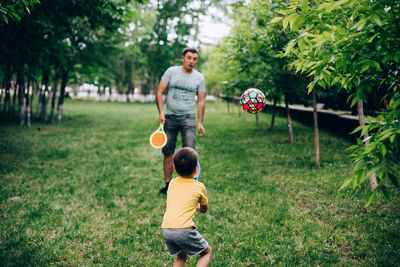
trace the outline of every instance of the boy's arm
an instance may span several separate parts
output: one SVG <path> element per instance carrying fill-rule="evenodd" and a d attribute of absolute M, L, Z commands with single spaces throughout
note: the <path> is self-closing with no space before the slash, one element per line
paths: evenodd
<path fill-rule="evenodd" d="M 198 203 L 197 208 L 200 212 L 205 213 L 208 211 L 208 205 L 200 205 L 200 203 Z"/>

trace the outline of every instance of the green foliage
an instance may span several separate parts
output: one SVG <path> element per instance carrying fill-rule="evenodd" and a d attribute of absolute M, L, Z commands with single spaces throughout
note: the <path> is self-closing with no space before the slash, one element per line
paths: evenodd
<path fill-rule="evenodd" d="M 80 85 L 85 82 L 96 84 L 102 87 L 118 87 L 120 94 L 141 86 L 144 93 L 154 90 L 163 72 L 172 64 L 180 64 L 181 50 L 188 45 L 189 40 L 193 40 L 195 46 L 200 47 L 198 39 L 200 17 L 205 14 L 208 7 L 217 4 L 220 0 L 204 0 L 195 2 L 191 0 L 177 1 L 156 1 L 70 0 L 43 0 L 31 8 L 36 1 L 3 1 L 0 5 L 0 14 L 2 21 L 15 13 L 19 19 L 0 24 L 1 37 L 0 44 L 0 57 L 3 63 L 0 67 L 0 77 L 5 77 L 11 69 L 9 77 L 13 77 L 16 71 L 21 74 L 30 73 L 30 77 L 25 78 L 30 82 L 39 84 L 43 73 L 50 72 L 49 84 L 62 71 L 70 82 L 69 86 Z M 30 11 L 30 16 L 22 16 L 22 11 Z"/>
<path fill-rule="evenodd" d="M 12 21 L 16 21 L 16 22 L 20 21 L 22 17 L 26 15 L 31 13 L 31 8 L 33 8 L 37 5 L 40 4 L 40 0 L 3 0 L 0 4 L 0 15 L 1 17 L 0 22 L 1 20 L 0 25 L 4 24 L 4 23 L 8 24 Z"/>
<path fill-rule="evenodd" d="M 29 128 L 21 128 L 1 117 L 0 132 L 0 265 L 37 266 L 171 266 L 173 261 L 166 251 L 160 227 L 165 209 L 166 199 L 156 194 L 163 185 L 162 154 L 149 145 L 148 138 L 157 125 L 157 109 L 154 103 L 144 104 L 105 103 L 67 100 L 65 104 L 65 117 L 62 123 L 51 125 L 36 122 Z M 198 148 L 202 171 L 200 180 L 206 185 L 210 203 L 208 213 L 196 215 L 195 219 L 198 229 L 213 248 L 212 266 L 333 266 L 399 266 L 400 236 L 399 196 L 393 195 L 393 202 L 387 203 L 377 194 L 371 207 L 361 211 L 364 200 L 363 196 L 350 190 L 336 191 L 339 181 L 350 175 L 352 168 L 345 151 L 350 142 L 321 131 L 321 150 L 325 151 L 325 156 L 321 158 L 321 168 L 315 169 L 312 164 L 313 130 L 293 121 L 299 136 L 291 146 L 286 143 L 286 119 L 280 116 L 276 120 L 276 132 L 266 131 L 266 127 L 256 128 L 254 116 L 248 115 L 247 120 L 228 114 L 225 105 L 207 102 L 205 121 L 206 135 L 198 139 Z M 260 122 L 270 121 L 270 114 L 259 113 Z M 188 266 L 194 266 L 197 256 L 188 261 Z"/>
<path fill-rule="evenodd" d="M 228 89 L 234 92 L 240 93 L 249 88 L 258 88 L 267 94 L 273 92 L 276 88 L 273 80 L 276 63 L 274 59 L 273 51 L 269 48 L 271 45 L 270 39 L 266 38 L 267 34 L 266 30 L 261 27 L 259 23 L 259 19 L 256 12 L 257 8 L 252 5 L 244 5 L 236 5 L 233 14 L 235 22 L 231 30 L 231 34 L 226 41 L 229 48 L 227 54 L 228 62 L 235 68 L 232 68 L 232 76 L 230 80 Z"/>
<path fill-rule="evenodd" d="M 321 2 L 297 1 L 293 0 L 289 2 L 286 8 L 277 11 L 277 16 L 271 23 L 281 23 L 283 27 L 296 32 L 297 36 L 287 43 L 285 50 L 281 52 L 281 56 L 291 59 L 291 67 L 300 73 L 310 76 L 312 80 L 308 86 L 308 92 L 312 91 L 316 86 L 337 91 L 343 89 L 347 91 L 349 95 L 348 101 L 353 107 L 359 99 L 366 102 L 368 98 L 380 91 L 380 95 L 384 95 L 387 100 L 396 92 L 399 82 L 399 74 L 400 14 L 399 4 L 391 1 L 347 0 L 336 1 L 332 0 Z M 355 178 L 348 179 L 343 183 L 342 187 L 350 185 L 354 188 L 375 172 L 382 192 L 390 199 L 391 195 L 384 182 L 389 180 L 389 173 L 395 174 L 387 169 L 388 163 L 396 170 L 397 150 L 392 148 L 399 133 L 392 128 L 397 129 L 397 114 L 392 107 L 398 106 L 399 97 L 393 96 L 390 101 L 392 103 L 391 111 L 375 118 L 376 122 L 371 119 L 367 126 L 356 129 L 361 131 L 361 136 L 372 130 L 370 142 L 362 142 L 357 146 L 353 148 L 352 156 L 355 161 Z M 367 197 L 367 206 L 371 203 L 377 193 L 371 192 Z M 381 128 L 379 122 L 385 123 Z"/>
<path fill-rule="evenodd" d="M 349 185 L 354 189 L 364 184 L 372 174 L 376 175 L 380 190 L 388 200 L 392 200 L 392 195 L 393 189 L 398 192 L 400 188 L 399 186 L 400 168 L 400 126 L 399 122 L 400 116 L 400 108 L 399 110 L 400 100 L 399 94 L 397 91 L 388 105 L 387 114 L 368 119 L 365 126 L 360 126 L 353 131 L 360 132 L 360 138 L 364 137 L 367 132 L 372 134 L 356 145 L 349 147 L 354 166 L 354 175 L 346 180 L 342 185 L 341 189 Z M 376 192 L 376 190 L 367 195 L 367 199 L 366 206 L 369 206 Z"/>
<path fill-rule="evenodd" d="M 223 42 L 213 47 L 208 49 L 203 52 L 201 57 L 204 59 L 204 63 L 202 64 L 200 69 L 202 73 L 206 78 L 206 83 L 207 93 L 213 95 L 218 95 L 223 92 L 224 82 L 230 80 L 229 75 L 230 75 L 229 68 L 230 67 L 225 57 L 224 50 L 225 48 Z"/>
<path fill-rule="evenodd" d="M 105 32 L 105 36 L 98 36 L 98 41 L 89 44 L 85 52 L 80 54 L 79 63 L 75 65 L 76 69 L 75 77 L 80 77 L 75 82 L 77 86 L 86 83 L 94 84 L 105 87 L 116 87 L 121 93 L 125 93 L 129 89 L 127 85 L 131 82 L 133 84 L 141 82 L 142 77 L 147 75 L 148 71 L 148 58 L 143 44 L 144 40 L 151 34 L 156 20 L 157 12 L 147 3 L 130 2 L 124 6 L 123 21 L 117 31 L 113 31 Z M 132 71 L 134 74 L 133 78 L 131 75 Z"/>
<path fill-rule="evenodd" d="M 148 59 L 147 67 L 150 78 L 153 82 L 158 81 L 167 68 L 173 65 L 181 65 L 181 60 L 182 51 L 187 45 L 200 48 L 200 44 L 198 41 L 199 25 L 200 17 L 205 14 L 208 7 L 220 2 L 220 0 L 215 0 L 211 1 L 207 0 L 194 1 L 190 0 L 174 1 L 163 0 L 153 4 L 157 14 L 156 23 L 153 28 L 152 34 L 148 36 L 144 42 Z M 156 88 L 157 84 L 150 84 L 154 91 Z M 193 41 L 189 44 L 189 40 Z"/>
<path fill-rule="evenodd" d="M 25 16 L 17 23 L 11 23 L 8 25 L 1 25 L 3 36 L 0 47 L 0 55 L 4 61 L 4 65 L 11 67 L 14 71 L 23 72 L 32 72 L 29 79 L 39 80 L 40 75 L 36 73 L 39 70 L 50 68 L 52 72 L 59 72 L 59 66 L 63 69 L 69 69 L 72 64 L 77 62 L 90 47 L 93 47 L 96 42 L 103 41 L 107 32 L 116 30 L 122 22 L 121 17 L 123 12 L 120 5 L 110 1 L 101 0 L 81 1 L 50 1 L 44 0 L 33 9 L 30 16 Z"/>
<path fill-rule="evenodd" d="M 323 88 L 330 88 L 336 85 L 348 90 L 353 97 L 360 98 L 364 101 L 374 87 L 384 90 L 394 82 L 393 73 L 396 69 L 399 58 L 398 43 L 399 29 L 398 20 L 400 16 L 397 4 L 390 5 L 380 1 L 373 2 L 361 0 L 344 0 L 342 1 L 326 1 L 320 4 L 310 4 L 306 1 L 292 1 L 288 8 L 283 10 L 287 15 L 283 20 L 283 26 L 291 25 L 290 29 L 298 31 L 299 35 L 288 43 L 282 56 L 296 56 L 291 65 L 298 72 L 304 73 L 313 77 L 313 81 L 309 84 L 308 91 L 311 92 L 316 84 Z"/>
<path fill-rule="evenodd" d="M 224 56 L 216 55 L 220 60 L 218 65 L 222 65 L 226 75 L 220 75 L 219 82 L 222 86 L 224 93 L 228 95 L 238 95 L 245 90 L 252 87 L 260 89 L 270 98 L 280 98 L 284 94 L 288 97 L 290 101 L 295 99 L 299 102 L 304 97 L 301 88 L 305 84 L 302 79 L 286 68 L 286 64 L 285 60 L 276 57 L 277 52 L 281 50 L 291 35 L 284 31 L 284 29 L 276 24 L 268 23 L 273 16 L 273 12 L 283 3 L 279 1 L 275 3 L 263 1 L 239 2 L 232 4 L 232 11 L 231 18 L 234 23 L 231 28 L 230 36 L 224 39 L 217 51 Z"/>

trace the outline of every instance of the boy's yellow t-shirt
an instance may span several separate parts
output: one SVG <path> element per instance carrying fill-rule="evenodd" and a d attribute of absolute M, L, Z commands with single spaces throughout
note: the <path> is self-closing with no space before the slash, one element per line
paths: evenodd
<path fill-rule="evenodd" d="M 199 199 L 200 199 L 200 205 L 207 205 L 208 203 L 206 189 L 203 183 L 197 181 L 192 178 L 186 178 L 178 177 L 171 180 L 168 188 L 167 197 L 167 205 L 162 224 L 162 228 L 184 228 L 195 227 L 193 220 Z"/>

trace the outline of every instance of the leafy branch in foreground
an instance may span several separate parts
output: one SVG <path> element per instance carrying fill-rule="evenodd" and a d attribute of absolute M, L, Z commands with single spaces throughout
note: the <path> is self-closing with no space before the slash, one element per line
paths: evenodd
<path fill-rule="evenodd" d="M 367 195 L 366 207 L 370 205 L 377 192 L 376 187 L 380 188 L 388 199 L 391 199 L 391 192 L 386 185 L 386 180 L 392 180 L 393 184 L 397 185 L 398 165 L 398 150 L 397 146 L 400 135 L 398 119 L 399 115 L 397 109 L 400 101 L 397 90 L 399 82 L 400 54 L 399 50 L 400 14 L 399 5 L 389 1 L 348 0 L 304 1 L 292 0 L 288 3 L 287 8 L 279 11 L 277 16 L 271 23 L 281 22 L 283 27 L 298 32 L 298 36 L 289 42 L 280 56 L 291 59 L 290 66 L 297 71 L 312 78 L 308 86 L 308 93 L 312 91 L 316 85 L 322 88 L 332 90 L 337 92 L 344 89 L 349 96 L 348 101 L 352 107 L 357 104 L 360 122 L 361 126 L 353 132 L 361 131 L 364 141 L 358 141 L 358 145 L 351 148 L 354 165 L 354 174 L 356 178 L 350 178 L 343 183 L 342 188 L 352 184 L 354 189 L 370 176 L 370 191 Z M 363 103 L 367 103 L 374 94 L 385 95 L 383 100 L 390 103 L 386 108 L 386 112 L 377 118 L 370 119 L 364 127 Z"/>
<path fill-rule="evenodd" d="M 2 1 L 2 3 L 0 3 L 0 15 L 2 16 L 0 19 L 0 25 L 4 23 L 8 24 L 10 20 L 11 21 L 20 21 L 22 17 L 26 15 L 31 13 L 30 8 L 34 8 L 34 5 L 40 4 L 40 0 L 18 0 L 16 1 Z"/>
<path fill-rule="evenodd" d="M 350 147 L 351 155 L 354 165 L 354 175 L 345 180 L 340 189 L 342 189 L 350 185 L 354 189 L 359 186 L 362 186 L 371 175 L 375 173 L 379 185 L 377 189 L 380 189 L 388 200 L 392 200 L 392 188 L 400 189 L 398 178 L 400 174 L 400 108 L 400 95 L 397 91 L 388 105 L 388 113 L 377 117 L 368 119 L 365 126 L 360 126 L 353 131 L 353 133 L 360 132 L 360 137 L 363 137 L 368 131 L 371 135 L 363 140 L 358 139 L 358 144 Z M 367 201 L 365 205 L 367 207 L 371 204 L 378 190 L 374 190 L 367 193 Z"/>

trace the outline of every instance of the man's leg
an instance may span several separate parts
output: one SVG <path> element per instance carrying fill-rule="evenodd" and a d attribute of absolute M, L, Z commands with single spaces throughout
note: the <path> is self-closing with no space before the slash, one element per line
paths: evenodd
<path fill-rule="evenodd" d="M 196 150 L 196 125 L 195 116 L 196 115 L 192 114 L 183 120 L 182 125 L 181 136 L 182 134 L 182 146 L 185 147 L 190 147 Z"/>
<path fill-rule="evenodd" d="M 165 154 L 164 157 L 164 170 L 165 182 L 168 183 L 171 181 L 173 172 L 173 158 L 174 154 Z"/>
<path fill-rule="evenodd" d="M 168 189 L 169 183 L 171 181 L 173 172 L 173 158 L 174 154 L 164 154 L 164 159 L 163 163 L 165 180 L 166 184 L 164 188 L 160 189 L 159 194 L 166 194 Z"/>
<path fill-rule="evenodd" d="M 167 144 L 163 147 L 162 152 L 164 155 L 164 162 L 163 160 L 164 171 L 165 183 L 166 181 L 165 187 L 164 187 L 159 190 L 159 194 L 166 194 L 168 189 L 169 182 L 171 181 L 173 172 L 173 157 L 176 145 L 177 140 L 177 136 L 179 132 L 179 124 L 177 124 L 176 120 L 170 117 L 171 116 L 166 116 L 166 122 L 164 126 L 164 129 L 166 133 L 167 137 Z"/>

